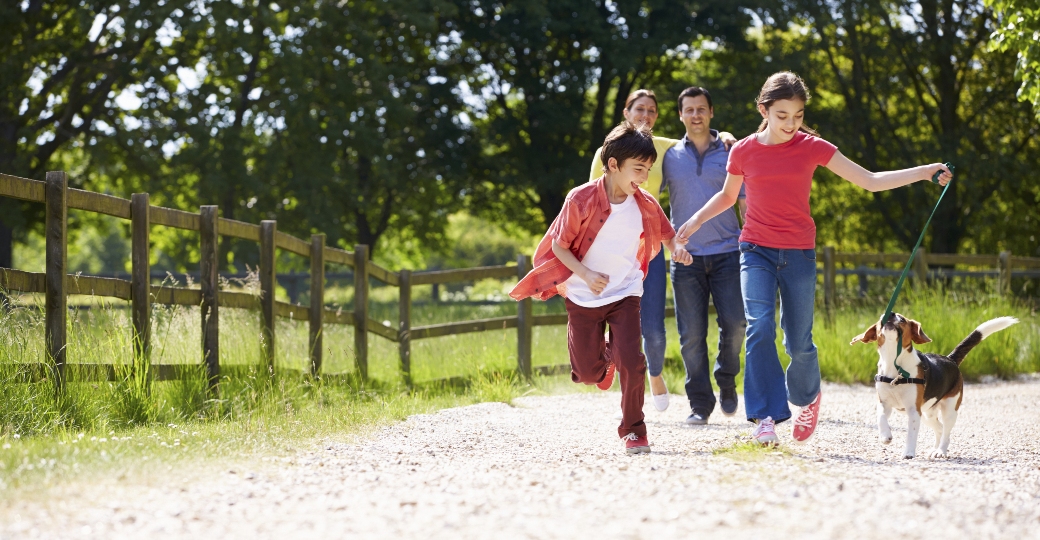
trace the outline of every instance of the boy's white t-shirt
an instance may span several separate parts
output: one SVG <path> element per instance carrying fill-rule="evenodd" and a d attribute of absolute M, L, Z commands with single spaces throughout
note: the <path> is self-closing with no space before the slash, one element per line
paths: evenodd
<path fill-rule="evenodd" d="M 576 275 L 572 275 L 564 282 L 563 293 L 565 297 L 579 306 L 592 308 L 609 304 L 630 296 L 641 296 L 643 291 L 643 274 L 637 257 L 643 228 L 641 211 L 633 196 L 629 196 L 621 204 L 611 204 L 610 214 L 581 262 L 591 270 L 609 275 L 609 281 L 602 294 L 597 295 L 592 292 L 586 282 Z"/>

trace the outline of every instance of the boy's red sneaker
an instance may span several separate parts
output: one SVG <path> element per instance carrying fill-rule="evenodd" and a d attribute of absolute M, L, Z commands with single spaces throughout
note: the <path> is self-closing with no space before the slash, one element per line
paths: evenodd
<path fill-rule="evenodd" d="M 609 390 L 612 385 L 614 381 L 614 377 L 616 369 L 613 360 L 607 362 L 606 372 L 603 379 L 600 382 L 596 383 L 597 388 L 604 391 Z"/>
<path fill-rule="evenodd" d="M 817 425 L 822 391 L 812 402 L 803 409 L 795 420 L 792 435 L 793 439 L 798 442 L 806 442 L 813 434 Z"/>
<path fill-rule="evenodd" d="M 646 436 L 639 436 L 634 433 L 630 433 L 621 438 L 625 443 L 626 454 L 631 454 L 650 453 L 651 450 Z"/>

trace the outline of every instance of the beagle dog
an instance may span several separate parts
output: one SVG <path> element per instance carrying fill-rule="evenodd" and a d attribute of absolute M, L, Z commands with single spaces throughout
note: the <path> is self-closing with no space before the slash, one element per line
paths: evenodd
<path fill-rule="evenodd" d="M 878 372 L 875 378 L 879 401 L 877 410 L 880 440 L 884 444 L 891 443 L 892 435 L 888 419 L 893 409 L 906 411 L 908 418 L 908 429 L 904 459 L 914 459 L 921 420 L 935 431 L 936 439 L 931 458 L 947 458 L 950 434 L 955 423 L 963 395 L 963 379 L 958 367 L 969 352 L 989 335 L 1018 323 L 1014 317 L 1000 317 L 981 324 L 946 356 L 916 351 L 912 345 L 932 342 L 921 328 L 920 323 L 895 313 L 883 325 L 880 321 L 853 339 L 850 344 L 876 342 L 879 355 Z"/>

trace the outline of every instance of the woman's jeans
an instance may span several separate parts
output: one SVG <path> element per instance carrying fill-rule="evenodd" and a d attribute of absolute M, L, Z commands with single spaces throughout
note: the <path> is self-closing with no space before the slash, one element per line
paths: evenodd
<path fill-rule="evenodd" d="M 817 350 L 812 339 L 812 333 L 816 279 L 816 255 L 813 249 L 776 249 L 740 242 L 740 272 L 747 329 L 744 388 L 746 413 L 749 420 L 771 418 L 777 422 L 792 417 L 788 402 L 804 408 L 815 399 L 820 390 L 820 373 Z M 775 312 L 777 290 L 780 295 L 780 324 L 784 332 L 784 347 L 791 361 L 785 375 L 777 353 Z"/>
<path fill-rule="evenodd" d="M 667 273 L 663 250 L 648 264 L 648 272 L 643 284 L 640 318 L 644 352 L 646 359 L 648 371 L 651 376 L 660 376 L 663 368 L 666 343 L 665 319 L 666 289 Z"/>
<path fill-rule="evenodd" d="M 719 331 L 718 354 L 714 367 L 714 375 L 720 389 L 734 389 L 740 369 L 740 354 L 745 335 L 746 323 L 743 309 L 741 287 L 740 254 L 735 251 L 726 253 L 704 256 L 694 256 L 691 265 L 672 264 L 672 283 L 675 297 L 676 317 L 680 336 L 681 352 L 686 372 L 685 389 L 692 411 L 708 416 L 714 410 L 716 399 L 712 389 L 707 342 L 708 334 L 709 297 L 716 310 Z"/>

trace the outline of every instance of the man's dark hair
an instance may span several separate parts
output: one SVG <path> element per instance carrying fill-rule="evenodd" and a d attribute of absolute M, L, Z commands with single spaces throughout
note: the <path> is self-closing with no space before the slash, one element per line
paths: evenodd
<path fill-rule="evenodd" d="M 713 105 L 711 95 L 707 89 L 699 86 L 696 86 L 687 88 L 680 93 L 677 99 L 678 109 L 681 114 L 683 107 L 683 99 L 689 97 L 704 96 L 708 103 L 709 109 L 713 109 Z"/>
<path fill-rule="evenodd" d="M 616 158 L 619 169 L 626 159 L 644 160 L 648 158 L 652 161 L 656 161 L 657 153 L 654 143 L 651 129 L 645 123 L 637 126 L 628 121 L 623 121 L 607 135 L 601 150 L 601 157 L 604 173 L 608 168 L 607 163 L 611 157 Z"/>

